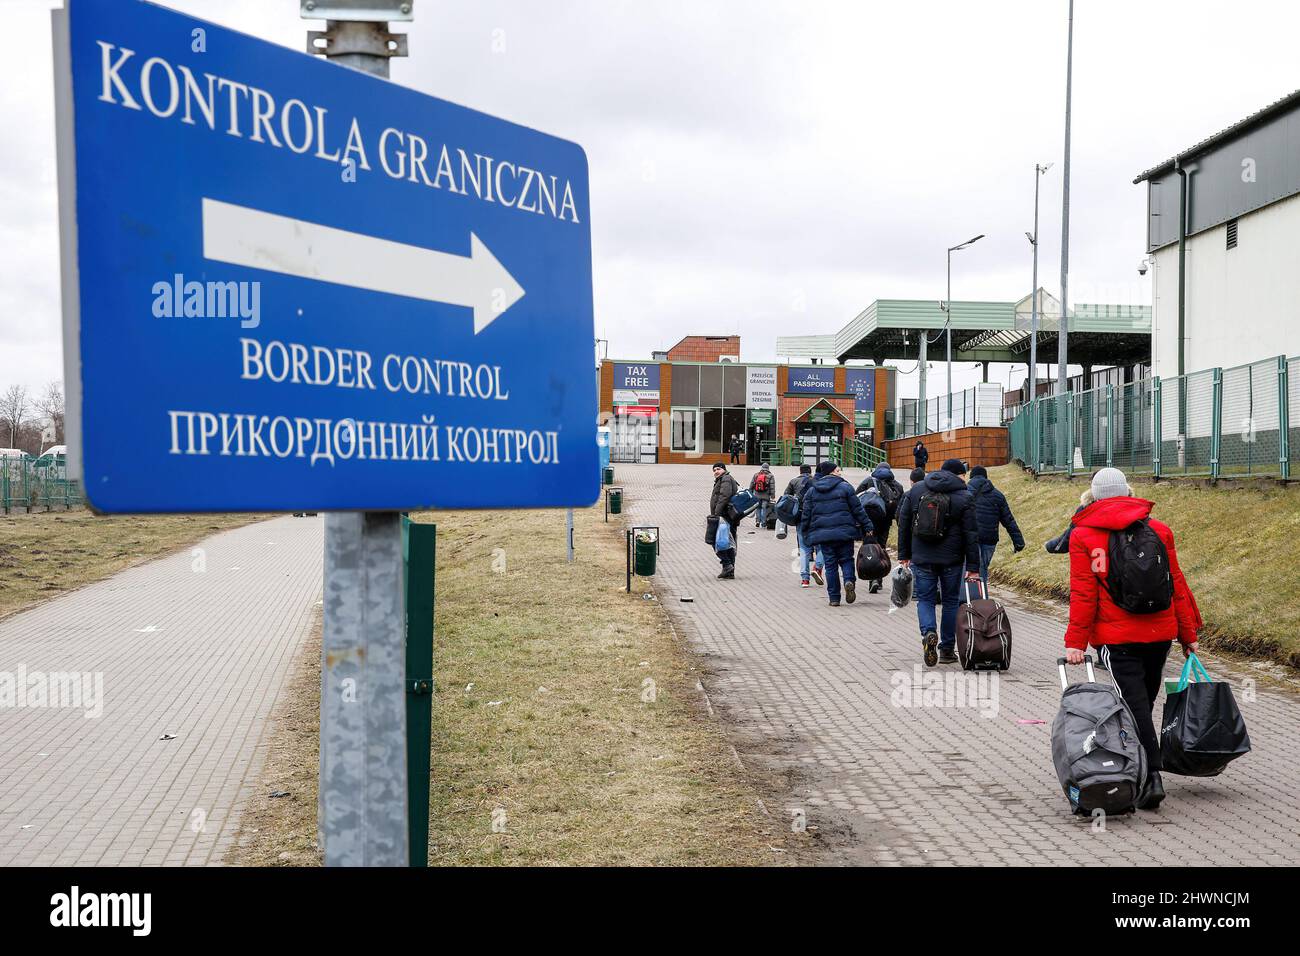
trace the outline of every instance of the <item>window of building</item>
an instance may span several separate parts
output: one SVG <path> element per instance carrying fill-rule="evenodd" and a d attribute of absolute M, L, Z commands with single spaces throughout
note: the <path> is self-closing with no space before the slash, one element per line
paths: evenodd
<path fill-rule="evenodd" d="M 699 366 L 700 382 L 700 389 L 699 406 L 703 408 L 721 408 L 723 404 L 723 384 L 724 370 L 722 366 L 712 365 Z M 707 440 L 707 425 L 706 427 L 706 442 Z"/>
<path fill-rule="evenodd" d="M 723 450 L 723 410 L 719 408 L 703 408 L 701 413 L 703 428 L 703 438 L 701 448 L 705 455 L 714 454 L 721 454 Z"/>
<path fill-rule="evenodd" d="M 1226 225 L 1226 249 L 1233 249 L 1237 247 L 1238 243 L 1238 218 L 1231 218 Z"/>
<path fill-rule="evenodd" d="M 743 443 L 746 439 L 746 433 L 747 425 L 745 408 L 728 408 L 723 410 L 723 425 L 724 447 L 729 443 L 733 435 L 739 436 Z"/>
<path fill-rule="evenodd" d="M 699 409 L 673 407 L 671 411 L 671 449 L 675 452 L 694 452 L 699 450 Z"/>
<path fill-rule="evenodd" d="M 745 366 L 733 365 L 727 365 L 722 368 L 724 384 L 723 393 L 724 407 L 744 409 L 746 405 L 747 391 L 747 374 Z"/>
<path fill-rule="evenodd" d="M 673 364 L 671 374 L 671 396 L 673 404 L 684 407 L 698 407 L 700 403 L 700 368 L 697 366 Z"/>

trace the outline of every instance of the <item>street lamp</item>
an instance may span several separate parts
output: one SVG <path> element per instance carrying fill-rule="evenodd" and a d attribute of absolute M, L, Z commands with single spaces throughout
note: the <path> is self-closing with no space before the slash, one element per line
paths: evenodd
<path fill-rule="evenodd" d="M 947 428 L 952 429 L 952 374 L 951 301 L 951 256 L 954 251 L 959 251 L 973 244 L 985 236 L 980 234 L 970 239 L 947 249 L 947 296 L 944 307 L 945 316 L 947 380 Z"/>
<path fill-rule="evenodd" d="M 1037 290 L 1038 292 L 1038 252 L 1039 212 L 1039 191 L 1041 175 L 1048 171 L 1054 165 L 1050 163 L 1044 165 L 1036 164 L 1034 215 L 1034 232 L 1025 234 L 1033 249 L 1033 276 L 1031 288 L 1032 301 L 1031 305 L 1030 372 L 1030 393 L 1027 400 L 1032 401 L 1036 396 L 1037 360 L 1037 339 L 1039 324 Z"/>
<path fill-rule="evenodd" d="M 1069 200 L 1071 149 L 1071 113 L 1073 22 L 1073 0 L 1069 1 L 1067 45 L 1067 67 L 1064 146 L 1060 288 L 1061 317 L 1058 338 L 1058 391 L 1061 396 L 1065 395 L 1067 386 L 1069 313 L 1068 282 L 1069 260 Z"/>

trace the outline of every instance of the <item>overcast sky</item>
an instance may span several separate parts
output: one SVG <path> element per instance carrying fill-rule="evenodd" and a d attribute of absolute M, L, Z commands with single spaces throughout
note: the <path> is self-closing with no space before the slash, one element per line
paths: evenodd
<path fill-rule="evenodd" d="M 597 335 L 610 341 L 610 357 L 640 358 L 689 334 L 741 333 L 743 360 L 774 359 L 776 335 L 835 332 L 875 298 L 943 298 L 946 248 L 982 231 L 988 238 L 954 257 L 953 298 L 1013 300 L 1029 293 L 1034 163 L 1055 163 L 1043 180 L 1039 284 L 1058 292 L 1067 1 L 1059 0 L 900 3 L 731 0 L 416 0 L 408 60 L 394 60 L 393 81 L 577 141 L 590 157 Z M 1150 285 L 1135 270 L 1144 252 L 1144 190 L 1130 183 L 1134 175 L 1300 86 L 1294 38 L 1300 34 L 1300 3 L 1193 0 L 1081 0 L 1076 4 L 1071 235 L 1071 301 L 1150 304 Z M 35 391 L 62 375 L 49 12 L 52 0 L 0 0 L 8 39 L 0 78 L 0 390 L 16 381 Z M 300 50 L 306 42 L 296 0 L 168 0 L 167 5 Z M 958 386 L 978 380 L 974 366 L 963 365 L 953 374 Z"/>

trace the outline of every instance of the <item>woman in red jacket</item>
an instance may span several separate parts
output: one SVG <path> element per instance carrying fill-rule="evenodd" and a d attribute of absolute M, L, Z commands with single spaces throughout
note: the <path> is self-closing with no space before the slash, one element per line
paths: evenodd
<path fill-rule="evenodd" d="M 1101 664 L 1108 669 L 1132 713 L 1149 760 L 1150 777 L 1139 809 L 1155 809 L 1164 796 L 1160 775 L 1160 747 L 1152 716 L 1167 655 L 1175 638 L 1182 644 L 1184 656 L 1197 650 L 1197 630 L 1202 624 L 1201 614 L 1178 564 L 1173 533 L 1167 525 L 1149 517 L 1154 502 L 1135 497 L 1120 469 L 1104 468 L 1094 474 L 1090 489 L 1083 495 L 1083 507 L 1074 515 L 1069 543 L 1071 585 L 1068 628 L 1065 636 L 1066 658 L 1070 664 L 1080 664 L 1089 645 L 1097 648 Z M 1117 604 L 1108 585 L 1112 532 L 1130 531 L 1146 522 L 1168 555 L 1166 588 L 1172 584 L 1172 598 L 1166 589 L 1167 607 L 1153 589 L 1150 613 L 1132 613 Z"/>

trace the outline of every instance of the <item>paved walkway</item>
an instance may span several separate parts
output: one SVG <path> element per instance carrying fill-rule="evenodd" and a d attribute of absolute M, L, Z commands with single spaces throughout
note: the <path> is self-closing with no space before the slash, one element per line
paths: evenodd
<path fill-rule="evenodd" d="M 102 675 L 102 717 L 86 717 L 87 707 L 0 706 L 0 865 L 218 864 L 234 838 L 238 811 L 256 783 L 264 757 L 272 708 L 310 626 L 322 579 L 322 519 L 284 517 L 221 533 L 182 553 L 139 566 L 0 622 L 0 674 L 62 671 Z"/>
<path fill-rule="evenodd" d="M 925 696 L 910 693 L 921 659 L 914 607 L 889 615 L 887 595 L 860 595 L 857 605 L 829 608 L 822 589 L 799 590 L 792 543 L 743 524 L 736 581 L 717 581 L 719 565 L 702 538 L 712 475 L 703 465 L 616 466 L 630 519 L 663 526 L 663 547 L 654 584 L 663 604 L 714 666 L 709 696 L 735 723 L 732 739 L 747 766 L 770 774 L 783 785 L 787 819 L 800 809 L 842 862 L 897 864 L 1267 865 L 1300 863 L 1300 760 L 1300 698 L 1261 681 L 1254 702 L 1243 702 L 1243 674 L 1209 658 L 1211 673 L 1232 678 L 1255 748 L 1215 779 L 1166 777 L 1168 797 L 1160 811 L 1110 819 L 1104 832 L 1069 814 L 1050 760 L 1050 722 L 1058 707 L 1062 616 L 1050 608 L 1033 611 L 1006 592 L 996 592 L 1011 612 L 1015 636 L 1014 666 L 991 687 L 952 686 L 947 698 L 923 707 Z M 754 469 L 737 466 L 734 471 L 744 487 Z M 777 468 L 779 490 L 796 470 Z M 955 664 L 938 671 L 961 677 Z"/>

